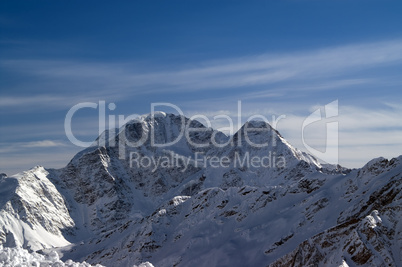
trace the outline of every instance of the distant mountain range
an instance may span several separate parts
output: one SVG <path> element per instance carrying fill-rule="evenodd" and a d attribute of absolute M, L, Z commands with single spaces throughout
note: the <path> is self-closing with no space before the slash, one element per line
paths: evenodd
<path fill-rule="evenodd" d="M 382 158 L 373 159 L 360 169 L 350 169 L 332 165 L 322 165 L 313 156 L 295 149 L 270 125 L 261 121 L 249 121 L 234 135 L 229 137 L 196 121 L 173 114 L 159 113 L 153 116 L 145 115 L 124 125 L 121 129 L 106 132 L 100 136 L 94 145 L 80 152 L 63 169 L 49 169 L 39 166 L 8 178 L 4 173 L 0 177 L 0 244 L 4 247 L 19 247 L 45 254 L 55 249 L 62 258 L 109 266 L 132 266 L 146 261 L 156 266 L 356 266 L 402 266 L 402 156 L 389 160 Z M 183 123 L 191 126 L 191 131 L 183 130 Z"/>

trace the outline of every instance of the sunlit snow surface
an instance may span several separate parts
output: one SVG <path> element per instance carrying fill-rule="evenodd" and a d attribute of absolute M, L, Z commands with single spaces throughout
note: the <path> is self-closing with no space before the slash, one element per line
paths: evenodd
<path fill-rule="evenodd" d="M 42 255 L 34 252 L 30 253 L 26 250 L 18 247 L 14 248 L 4 248 L 0 245 L 0 266 L 53 266 L 64 267 L 62 266 L 71 267 L 76 267 L 93 266 L 85 262 L 81 263 L 73 262 L 72 260 L 68 260 L 65 262 L 60 261 L 59 256 L 54 250 L 47 255 Z M 95 265 L 100 267 L 101 265 Z"/>
<path fill-rule="evenodd" d="M 0 244 L 0 267 L 33 266 L 38 266 L 44 267 L 48 266 L 67 267 L 84 267 L 95 266 L 89 264 L 85 262 L 80 263 L 74 262 L 70 260 L 63 262 L 59 259 L 59 255 L 54 250 L 47 255 L 42 255 L 34 252 L 30 253 L 26 250 L 18 247 L 14 248 L 3 248 Z M 133 267 L 153 267 L 152 263 L 146 262 L 139 265 L 133 265 Z M 102 265 L 97 264 L 96 267 L 101 267 Z"/>
<path fill-rule="evenodd" d="M 166 147 L 153 147 L 149 141 L 137 148 L 126 145 L 90 147 L 77 154 L 65 168 L 57 170 L 38 167 L 10 177 L 0 175 L 0 243 L 5 247 L 20 247 L 49 255 L 53 249 L 65 263 L 69 259 L 79 262 L 98 263 L 107 266 L 128 266 L 148 261 L 159 267 L 183 266 L 289 266 L 296 261 L 301 266 L 316 266 L 397 265 L 401 262 L 402 204 L 402 156 L 389 160 L 382 158 L 374 159 L 360 169 L 348 170 L 338 166 L 322 165 L 311 156 L 292 147 L 270 126 L 261 122 L 250 122 L 232 137 L 233 145 L 221 148 L 211 145 L 208 141 L 214 134 L 225 141 L 228 137 L 206 128 L 194 121 L 192 127 L 200 127 L 206 131 L 191 136 L 193 141 L 207 144 L 207 147 L 196 148 L 184 140 Z M 170 143 L 179 134 L 181 117 L 161 114 L 153 121 L 147 118 L 126 124 L 127 136 L 134 141 L 144 134 L 155 131 L 156 144 Z M 196 165 L 192 163 L 185 167 L 176 165 L 161 167 L 130 166 L 130 152 L 143 157 L 160 158 L 166 156 L 192 158 L 199 152 L 206 157 L 226 157 L 232 160 L 229 166 Z M 236 165 L 236 157 L 262 158 L 268 155 L 285 158 L 286 166 L 261 167 L 250 165 Z M 249 133 L 250 141 L 256 144 L 268 143 L 268 147 L 256 148 L 246 142 L 244 129 L 248 127 L 265 130 Z M 118 142 L 121 137 L 108 134 L 103 135 L 104 140 Z M 120 147 L 125 153 L 120 160 Z"/>

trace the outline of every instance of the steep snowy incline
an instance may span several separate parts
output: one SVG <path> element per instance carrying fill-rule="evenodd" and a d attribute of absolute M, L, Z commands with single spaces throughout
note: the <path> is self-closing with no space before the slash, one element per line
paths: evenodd
<path fill-rule="evenodd" d="M 234 186 L 284 184 L 286 180 L 273 178 L 297 175 L 301 177 L 305 171 L 312 172 L 321 166 L 314 158 L 291 147 L 279 134 L 266 123 L 257 122 L 247 123 L 244 127 L 251 126 L 256 129 L 249 129 L 246 137 L 243 128 L 230 140 L 221 133 L 205 127 L 197 121 L 190 121 L 184 117 L 171 114 L 160 113 L 155 116 L 144 116 L 128 123 L 113 137 L 100 136 L 99 140 L 108 140 L 105 147 L 93 146 L 77 154 L 65 168 L 52 172 L 51 179 L 66 196 L 78 205 L 71 205 L 71 213 L 78 226 L 89 229 L 94 234 L 114 228 L 124 219 L 141 218 L 152 213 L 157 206 L 178 195 L 191 195 L 210 187 L 220 187 L 224 189 Z M 262 166 L 249 170 L 244 166 L 235 166 L 238 157 L 248 157 L 242 159 L 242 164 L 251 157 L 271 155 L 274 161 L 276 156 L 283 157 L 283 165 L 270 168 Z M 195 161 L 199 155 L 207 161 L 212 157 L 221 157 L 227 155 L 231 162 L 228 166 L 212 166 Z M 245 141 L 266 142 L 270 145 L 261 149 L 255 149 Z M 158 161 L 165 158 L 169 159 L 167 166 L 156 165 Z M 183 130 L 185 125 L 190 125 L 192 131 L 187 132 Z M 242 145 L 236 139 L 240 134 L 244 140 Z M 217 147 L 213 142 L 221 144 L 228 143 L 223 147 Z M 275 141 L 276 145 L 270 144 L 271 140 Z M 139 142 L 141 146 L 132 146 Z M 245 155 L 245 151 L 250 155 Z M 291 164 L 291 168 L 286 165 Z"/>
<path fill-rule="evenodd" d="M 148 261 L 158 266 L 206 266 L 285 265 L 292 262 L 353 264 L 356 254 L 345 247 L 349 239 L 357 244 L 364 243 L 370 254 L 366 263 L 390 262 L 394 263 L 401 259 L 394 255 L 401 249 L 400 242 L 400 185 L 402 169 L 402 157 L 388 161 L 382 158 L 371 161 L 361 169 L 348 170 L 338 166 L 321 165 L 314 157 L 294 148 L 270 125 L 261 121 L 247 122 L 232 138 L 184 117 L 160 112 L 154 115 L 145 115 L 129 122 L 120 129 L 106 132 L 98 138 L 98 144 L 79 152 L 64 168 L 57 170 L 38 167 L 12 177 L 0 176 L 0 244 L 9 247 L 22 247 L 36 251 L 42 249 L 56 247 L 62 258 L 110 266 L 130 266 Z M 331 243 L 313 247 L 307 245 L 326 238 L 331 239 Z M 185 125 L 190 125 L 191 131 L 186 131 Z M 225 158 L 224 164 L 215 160 Z M 374 229 L 375 235 L 366 229 Z"/>
<path fill-rule="evenodd" d="M 267 123 L 262 121 L 250 121 L 245 124 L 231 139 L 228 145 L 219 150 L 212 150 L 207 156 L 229 157 L 230 167 L 210 168 L 206 169 L 206 178 L 213 176 L 213 179 L 207 179 L 205 183 L 207 187 L 212 187 L 216 186 L 224 189 L 235 186 L 240 187 L 245 185 L 256 186 L 281 186 L 293 183 L 292 179 L 298 180 L 307 173 L 312 173 L 322 169 L 321 164 L 312 156 L 292 147 L 280 134 Z M 338 170 L 334 173 L 340 173 Z"/>
<path fill-rule="evenodd" d="M 3 177 L 0 181 L 0 244 L 10 247 L 18 246 L 35 251 L 47 247 L 58 247 L 67 245 L 70 243 L 64 238 L 64 234 L 68 232 L 74 226 L 74 222 L 70 216 L 64 199 L 47 177 L 49 173 L 42 167 L 38 166 L 30 170 L 11 177 Z"/>
<path fill-rule="evenodd" d="M 365 251 L 368 263 L 387 262 L 396 266 L 400 259 L 398 252 L 402 250 L 400 237 L 401 225 L 397 219 L 401 217 L 401 197 L 400 188 L 402 168 L 402 157 L 389 161 L 384 165 L 378 164 L 345 174 L 330 175 L 318 172 L 306 175 L 297 182 L 286 186 L 256 187 L 246 186 L 229 188 L 225 190 L 216 187 L 203 190 L 191 197 L 177 196 L 159 207 L 150 215 L 141 220 L 128 222 L 123 226 L 109 232 L 99 239 L 95 239 L 85 246 L 94 253 L 83 259 L 94 263 L 101 262 L 109 266 L 117 262 L 121 266 L 128 266 L 132 262 L 150 261 L 157 266 L 220 266 L 224 265 L 245 266 L 263 266 L 273 262 L 282 257 L 284 259 L 272 265 L 287 266 L 294 261 L 303 264 L 316 264 L 341 263 L 345 261 L 353 266 L 361 261 L 360 254 L 351 248 L 343 254 L 342 249 L 349 239 L 354 241 L 349 247 L 358 247 L 362 244 L 372 250 L 369 254 Z M 312 244 L 319 241 L 320 250 L 308 251 L 295 257 L 292 251 L 299 245 Z M 382 218 L 382 226 L 371 232 L 375 225 L 380 225 L 378 218 Z M 365 170 L 371 170 L 361 176 Z M 321 255 L 315 258 L 314 253 Z M 356 183 L 360 186 L 355 188 Z"/>
<path fill-rule="evenodd" d="M 204 151 L 212 145 L 210 139 L 213 134 L 220 140 L 226 138 L 222 133 L 206 128 L 197 121 L 190 121 L 185 117 L 168 114 L 160 113 L 153 117 L 149 115 L 132 121 L 123 126 L 115 136 L 109 137 L 101 136 L 98 140 L 108 140 L 103 147 L 94 146 L 84 150 L 76 155 L 66 167 L 60 170 L 52 170 L 50 178 L 66 198 L 70 199 L 71 213 L 79 228 L 89 230 L 87 237 L 115 228 L 125 220 L 139 218 L 151 214 L 156 207 L 185 188 L 180 188 L 185 180 L 189 182 L 202 176 L 202 168 L 195 167 L 191 164 L 185 165 L 187 158 L 193 157 L 196 151 Z M 193 128 L 202 128 L 202 133 L 193 132 L 189 133 L 191 140 L 207 144 L 199 149 L 189 143 L 185 137 L 180 138 L 181 127 L 187 123 Z M 177 159 L 178 164 L 171 164 L 160 168 L 152 162 L 162 158 L 169 158 L 173 163 Z M 151 134 L 155 136 L 154 141 L 157 145 L 173 143 L 172 145 L 157 147 L 151 144 Z M 146 165 L 133 162 L 136 158 L 149 160 Z M 140 145 L 136 146 L 132 144 L 142 140 Z"/>
<path fill-rule="evenodd" d="M 350 204 L 339 216 L 337 225 L 318 234 L 313 236 L 300 244 L 295 250 L 274 262 L 269 266 L 301 266 L 312 265 L 316 266 L 323 265 L 339 266 L 344 263 L 348 266 L 356 266 L 360 265 L 371 266 L 401 266 L 402 260 L 402 156 L 389 161 L 383 158 L 374 159 L 357 172 L 356 178 L 347 180 L 341 186 L 344 190 L 344 197 Z"/>
<path fill-rule="evenodd" d="M 12 248 L 3 248 L 0 244 L 0 266 L 8 266 L 12 267 L 17 266 L 46 266 L 69 267 L 89 267 L 94 266 L 84 262 L 80 263 L 70 260 L 64 261 L 66 262 L 61 261 L 57 252 L 53 251 L 45 255 L 39 254 L 34 252 L 30 253 L 30 252 L 24 249 L 18 247 Z M 131 267 L 154 267 L 151 263 L 145 262 L 138 265 L 134 265 Z M 104 267 L 98 264 L 94 267 Z"/>

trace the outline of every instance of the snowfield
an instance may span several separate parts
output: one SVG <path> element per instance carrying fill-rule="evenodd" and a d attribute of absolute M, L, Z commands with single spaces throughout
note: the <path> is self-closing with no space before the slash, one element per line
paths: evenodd
<path fill-rule="evenodd" d="M 13 266 L 31 261 L 50 266 L 86 266 L 100 264 L 104 266 L 152 266 L 149 262 L 159 267 L 192 266 L 402 266 L 402 156 L 390 160 L 382 158 L 373 159 L 361 168 L 352 170 L 333 165 L 322 165 L 312 156 L 293 147 L 269 124 L 262 122 L 247 122 L 234 136 L 230 137 L 182 116 L 160 113 L 154 120 L 149 115 L 128 123 L 115 133 L 105 132 L 98 138 L 104 145 L 94 145 L 78 153 L 63 169 L 49 169 L 39 166 L 12 176 L 0 175 L 0 243 L 3 247 L 0 253 L 0 265 Z M 190 132 L 191 143 L 184 138 L 172 145 L 161 147 L 152 146 L 148 139 L 139 147 L 125 145 L 127 140 L 133 143 L 153 132 L 157 144 L 168 144 L 180 134 L 181 119 L 191 124 L 192 128 L 202 130 Z M 265 158 L 274 162 L 272 156 L 280 158 L 281 165 L 237 164 L 235 158 Z M 200 152 L 211 164 L 197 165 L 193 159 Z M 131 163 L 130 157 L 134 152 L 136 163 L 147 158 L 148 167 Z M 150 159 L 167 159 L 162 167 L 161 163 L 152 165 Z M 212 137 L 226 146 L 217 147 L 210 141 Z M 216 165 L 216 158 L 225 158 L 225 166 Z M 255 148 L 248 141 L 269 146 Z M 246 128 L 256 128 L 245 138 Z M 186 165 L 168 165 L 173 162 Z M 203 143 L 201 148 L 193 143 Z"/>
<path fill-rule="evenodd" d="M 45 256 L 34 252 L 30 253 L 26 250 L 18 247 L 14 248 L 4 248 L 0 245 L 0 266 L 8 266 L 12 267 L 23 266 L 35 266 L 39 267 L 42 266 L 73 267 L 86 267 L 93 266 L 85 262 L 81 263 L 72 262 L 72 260 L 68 260 L 65 262 L 60 261 L 59 256 L 55 251 L 50 252 L 49 254 Z M 101 267 L 103 265 L 96 265 L 97 267 Z"/>
<path fill-rule="evenodd" d="M 71 261 L 73 260 L 68 260 L 64 262 L 61 261 L 57 252 L 52 251 L 47 255 L 42 255 L 34 252 L 30 253 L 26 250 L 18 247 L 14 248 L 4 248 L 0 245 L 0 267 L 19 267 L 26 266 L 49 267 L 88 267 L 92 266 L 101 267 L 103 266 L 99 264 L 93 265 L 85 262 L 79 263 Z M 146 262 L 139 265 L 133 265 L 133 267 L 154 267 L 150 262 Z"/>

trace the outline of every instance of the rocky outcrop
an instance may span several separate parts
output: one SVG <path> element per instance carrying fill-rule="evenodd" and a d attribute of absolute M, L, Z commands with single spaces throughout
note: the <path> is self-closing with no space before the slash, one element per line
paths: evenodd
<path fill-rule="evenodd" d="M 130 266 L 148 261 L 157 266 L 265 266 L 346 265 L 396 265 L 400 262 L 401 240 L 401 189 L 402 157 L 389 160 L 381 158 L 371 161 L 361 169 L 349 170 L 340 166 L 322 165 L 312 156 L 293 148 L 278 132 L 265 122 L 248 122 L 231 138 L 184 117 L 171 114 L 158 113 L 154 116 L 144 116 L 128 123 L 113 134 L 106 132 L 98 138 L 98 144 L 81 151 L 64 168 L 56 170 L 39 167 L 12 177 L 0 175 L 0 243 L 9 247 L 21 247 L 36 251 L 54 247 L 67 259 L 111 266 Z M 191 126 L 192 131 L 182 133 L 183 123 Z M 215 160 L 223 158 L 225 162 L 221 164 Z M 132 145 L 141 142 L 139 146 Z"/>

